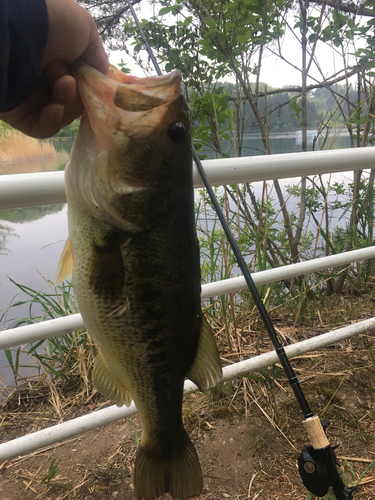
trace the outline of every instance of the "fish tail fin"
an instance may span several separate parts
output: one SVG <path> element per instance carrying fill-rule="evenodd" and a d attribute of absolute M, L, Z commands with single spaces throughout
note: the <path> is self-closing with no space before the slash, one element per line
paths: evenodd
<path fill-rule="evenodd" d="M 203 487 L 203 479 L 198 457 L 195 448 L 186 432 L 184 432 L 184 439 L 178 449 L 164 457 L 159 453 L 155 447 L 145 446 L 140 446 L 136 458 L 134 478 L 135 492 L 138 500 L 147 500 L 157 498 L 161 496 L 165 493 L 169 493 L 174 500 L 184 500 L 195 494 L 199 494 Z"/>

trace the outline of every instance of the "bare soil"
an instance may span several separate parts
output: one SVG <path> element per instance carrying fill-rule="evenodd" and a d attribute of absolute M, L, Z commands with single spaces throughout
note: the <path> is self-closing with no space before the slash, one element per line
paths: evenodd
<path fill-rule="evenodd" d="M 194 394 L 184 399 L 184 423 L 198 451 L 204 476 L 204 488 L 199 500 L 241 500 L 272 499 L 313 500 L 303 485 L 298 472 L 297 458 L 307 440 L 302 424 L 303 418 L 285 376 L 276 368 L 249 375 L 255 377 L 234 380 L 204 394 Z M 138 415 L 103 427 L 67 441 L 0 464 L 0 500 L 122 499 L 134 500 L 133 481 L 134 459 L 141 430 Z M 292 363 L 313 411 L 332 422 L 327 432 L 331 443 L 340 445 L 336 452 L 340 460 L 344 480 L 351 485 L 375 458 L 375 368 L 372 355 L 375 351 L 374 331 L 296 359 Z M 110 404 L 94 393 L 87 395 L 70 395 L 39 382 L 25 385 L 6 400 L 0 408 L 0 442 L 67 420 Z M 316 323 L 294 326 L 294 317 L 288 312 L 273 313 L 273 320 L 285 344 L 294 342 L 373 316 L 372 305 L 361 297 L 326 299 L 324 306 L 315 314 Z M 223 364 L 234 362 L 270 349 L 269 341 L 254 320 L 247 318 L 237 338 L 237 352 L 222 348 Z M 354 495 L 355 500 L 375 500 L 375 467 L 367 473 Z M 224 328 L 217 324 L 218 341 Z"/>

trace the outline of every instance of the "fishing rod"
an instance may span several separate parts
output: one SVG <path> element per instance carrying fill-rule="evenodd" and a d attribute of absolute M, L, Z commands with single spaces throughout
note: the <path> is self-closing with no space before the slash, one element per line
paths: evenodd
<path fill-rule="evenodd" d="M 334 448 L 330 444 L 326 435 L 326 430 L 331 423 L 327 419 L 320 421 L 319 417 L 313 414 L 305 397 L 301 387 L 284 349 L 278 339 L 273 323 L 261 298 L 242 254 L 237 244 L 206 174 L 200 159 L 193 145 L 193 156 L 197 169 L 207 191 L 236 259 L 275 349 L 279 359 L 300 407 L 305 419 L 303 423 L 312 445 L 304 447 L 298 459 L 299 471 L 304 485 L 312 494 L 321 497 L 327 494 L 329 487 L 333 488 L 337 500 L 352 500 L 352 495 L 356 487 L 346 487 L 339 475 Z M 130 0 L 127 0 L 128 5 L 150 58 L 158 75 L 163 75 Z"/>

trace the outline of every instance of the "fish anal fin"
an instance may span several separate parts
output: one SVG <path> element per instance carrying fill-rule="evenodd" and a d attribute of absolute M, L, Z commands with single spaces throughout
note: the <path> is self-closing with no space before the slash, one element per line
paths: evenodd
<path fill-rule="evenodd" d="M 65 243 L 62 254 L 60 258 L 56 275 L 54 280 L 55 286 L 61 283 L 72 275 L 73 269 L 73 253 L 72 248 L 71 239 L 68 237 Z"/>
<path fill-rule="evenodd" d="M 134 483 L 136 496 L 138 500 L 148 500 L 157 498 L 168 492 L 175 499 L 184 500 L 195 494 L 199 494 L 203 487 L 203 481 L 202 474 L 197 454 L 193 444 L 184 430 L 181 442 L 177 448 L 166 456 L 161 453 L 159 448 L 141 445 L 137 452 L 134 475 Z"/>
<path fill-rule="evenodd" d="M 201 327 L 199 340 L 196 354 L 192 366 L 186 376 L 196 384 L 202 392 L 214 386 L 222 379 L 222 371 L 220 357 L 216 343 L 212 333 L 211 327 L 202 312 L 201 319 Z"/>
<path fill-rule="evenodd" d="M 117 406 L 121 407 L 122 405 L 131 406 L 132 398 L 127 388 L 116 379 L 108 367 L 100 351 L 95 360 L 92 377 L 94 386 L 99 392 L 109 399 L 114 400 Z"/>

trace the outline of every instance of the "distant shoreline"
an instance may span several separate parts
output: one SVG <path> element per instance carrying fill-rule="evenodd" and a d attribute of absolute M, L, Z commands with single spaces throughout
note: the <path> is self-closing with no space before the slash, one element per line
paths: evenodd
<path fill-rule="evenodd" d="M 16 130 L 9 130 L 0 137 L 0 163 L 14 164 L 27 163 L 43 158 L 45 160 L 56 156 L 57 153 L 55 148 L 51 141 L 38 140 L 32 137 L 23 134 Z"/>
<path fill-rule="evenodd" d="M 42 155 L 32 156 L 23 156 L 7 158 L 6 159 L 6 155 L 4 156 L 0 156 L 0 166 L 13 164 L 28 163 L 40 160 L 56 158 L 56 157 L 59 153 L 55 152 L 55 153 Z"/>
<path fill-rule="evenodd" d="M 14 157 L 5 159 L 0 157 L 0 175 L 7 175 L 28 173 L 39 172 L 52 171 L 56 170 L 58 162 L 60 163 L 65 160 L 67 162 L 69 158 L 69 154 L 65 151 L 54 152 L 56 153 L 33 156 L 28 156 Z"/>

